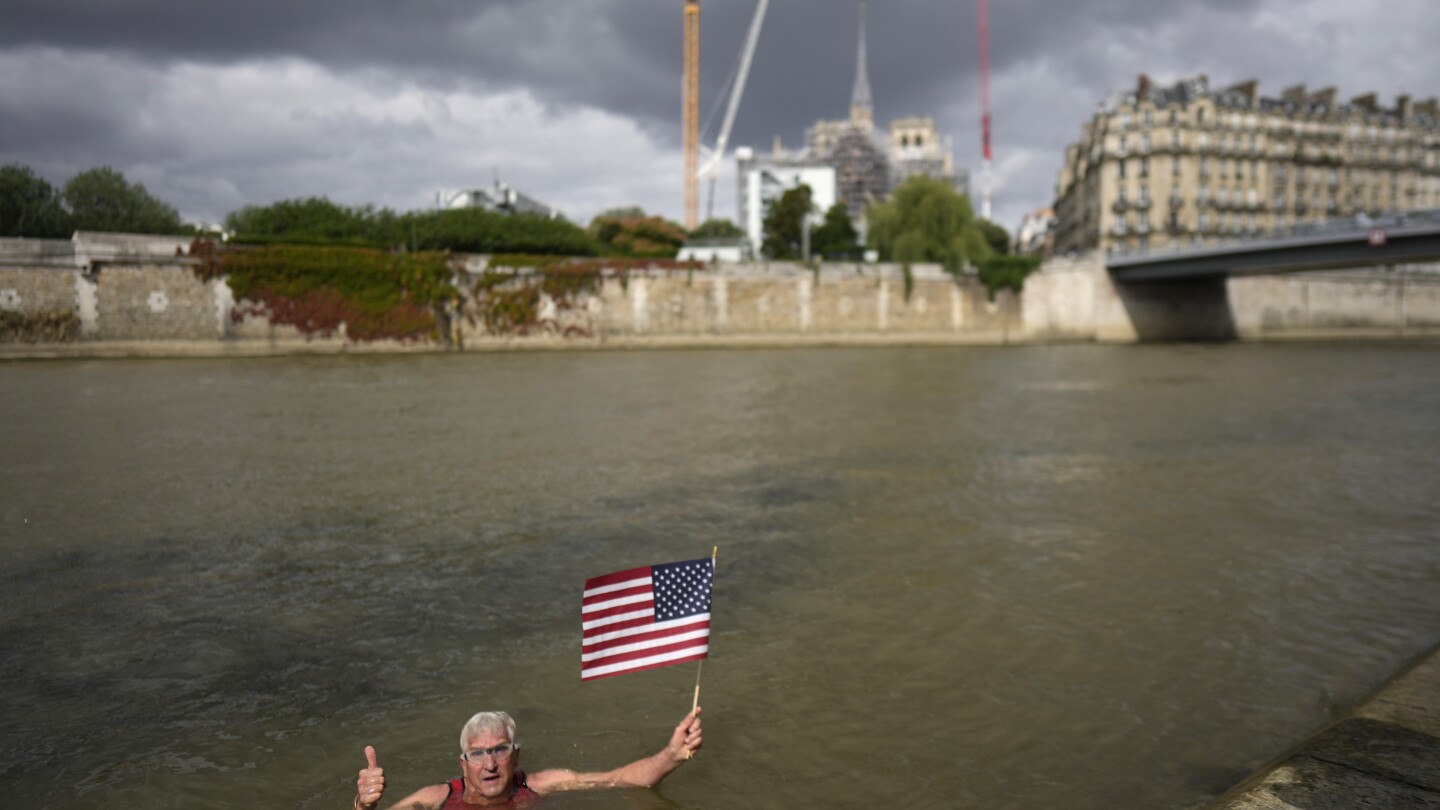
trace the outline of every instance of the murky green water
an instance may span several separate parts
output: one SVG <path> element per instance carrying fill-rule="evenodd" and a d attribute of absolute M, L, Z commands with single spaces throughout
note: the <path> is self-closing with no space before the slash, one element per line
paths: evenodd
<path fill-rule="evenodd" d="M 1184 808 L 1205 801 L 1358 699 L 1440 636 L 1440 346 L 1228 346 L 946 350 L 770 351 L 0 364 L 0 775 L 11 807 L 347 807 L 364 744 L 376 745 L 396 797 L 455 775 L 456 732 L 474 710 L 505 707 L 519 719 L 526 767 L 608 768 L 657 749 L 690 703 L 694 664 L 581 684 L 577 613 L 582 579 L 622 567 L 720 553 L 712 657 L 704 668 L 705 752 L 652 793 L 550 797 L 545 807 L 785 807 Z"/>

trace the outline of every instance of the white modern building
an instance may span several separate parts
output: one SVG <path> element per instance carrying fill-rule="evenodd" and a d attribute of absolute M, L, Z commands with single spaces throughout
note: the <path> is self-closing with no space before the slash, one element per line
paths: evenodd
<path fill-rule="evenodd" d="M 815 162 L 807 156 L 792 157 L 782 152 L 769 156 L 757 156 L 751 148 L 741 147 L 736 150 L 737 170 L 739 185 L 740 225 L 750 242 L 754 255 L 759 256 L 764 242 L 763 221 L 770 203 L 778 199 L 788 190 L 804 185 L 809 186 L 817 218 L 837 202 L 837 175 L 835 167 Z"/>
<path fill-rule="evenodd" d="M 461 189 L 439 189 L 436 193 L 436 208 L 440 210 L 476 208 L 511 214 L 532 214 L 554 219 L 563 217 L 559 210 L 513 188 L 497 178 L 490 189 L 479 188 Z"/>

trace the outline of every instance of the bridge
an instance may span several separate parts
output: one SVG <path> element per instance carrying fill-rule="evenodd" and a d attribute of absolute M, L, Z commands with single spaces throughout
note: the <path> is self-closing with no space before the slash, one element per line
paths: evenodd
<path fill-rule="evenodd" d="M 1319 223 L 1307 223 L 1260 238 L 1246 239 L 1218 246 L 1136 254 L 1113 254 L 1105 258 L 1105 266 L 1114 280 L 1126 285 L 1165 282 L 1217 280 L 1232 276 L 1290 273 L 1351 267 L 1386 265 L 1440 260 L 1440 208 L 1374 218 L 1358 217 Z"/>

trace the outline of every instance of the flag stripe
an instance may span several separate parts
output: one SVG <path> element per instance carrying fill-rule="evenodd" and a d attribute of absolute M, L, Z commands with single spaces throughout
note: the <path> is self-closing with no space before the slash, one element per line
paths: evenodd
<path fill-rule="evenodd" d="M 594 628 L 607 626 L 626 621 L 630 619 L 643 618 L 648 622 L 653 620 L 653 608 L 647 609 L 600 618 L 582 623 L 582 629 L 588 630 Z"/>
<path fill-rule="evenodd" d="M 652 594 L 654 589 L 648 579 L 644 584 L 629 586 L 622 584 L 609 589 L 599 589 L 594 593 L 588 593 L 583 597 L 582 605 L 590 605 L 634 594 Z"/>
<path fill-rule="evenodd" d="M 648 582 L 652 574 L 652 568 L 648 566 L 608 574 L 586 580 L 584 590 L 588 594 L 597 589 L 632 580 L 644 580 Z"/>
<path fill-rule="evenodd" d="M 647 615 L 642 617 L 609 623 L 597 623 L 598 626 L 591 628 L 586 626 L 583 630 L 583 637 L 587 639 L 606 634 L 630 630 L 640 633 L 656 624 L 653 620 L 653 615 Z M 633 628 L 642 628 L 637 631 Z"/>
<path fill-rule="evenodd" d="M 639 603 L 653 603 L 653 592 L 647 587 L 640 592 L 597 601 L 584 603 L 582 607 L 582 614 L 590 614 L 613 607 L 631 605 Z"/>
<path fill-rule="evenodd" d="M 582 681 L 604 678 L 668 666 L 707 658 L 707 653 L 701 653 L 696 655 L 683 657 L 672 660 L 668 660 L 616 671 L 593 674 L 586 674 L 582 669 Z"/>
<path fill-rule="evenodd" d="M 602 651 L 639 648 L 634 645 L 646 644 L 655 645 L 707 637 L 709 632 L 708 623 L 698 623 L 689 627 L 662 631 L 638 632 L 622 632 L 615 638 L 588 640 L 582 645 L 582 656 L 595 654 Z"/>
<path fill-rule="evenodd" d="M 646 601 L 632 604 L 616 605 L 589 611 L 582 612 L 582 624 L 605 618 L 622 615 L 652 615 L 654 606 L 652 599 Z M 642 614 L 639 612 L 649 610 L 651 614 Z"/>
<path fill-rule="evenodd" d="M 639 653 L 652 654 L 665 651 L 684 649 L 694 646 L 694 641 L 708 639 L 708 629 L 690 633 L 670 636 L 607 647 L 588 653 L 582 653 L 582 663 L 604 660 L 623 660 L 625 655 Z"/>
<path fill-rule="evenodd" d="M 582 646 L 586 648 L 592 645 L 616 639 L 625 638 L 652 632 L 667 632 L 676 633 L 696 629 L 702 626 L 708 628 L 709 622 L 709 614 L 697 614 L 697 615 L 675 620 L 653 623 L 639 619 L 625 627 L 613 625 L 603 628 L 597 628 L 584 634 Z"/>
<path fill-rule="evenodd" d="M 582 668 L 582 679 L 590 679 L 670 665 L 687 661 L 703 659 L 707 656 L 708 647 L 703 645 L 697 648 L 652 656 L 622 663 L 609 664 L 588 668 Z"/>

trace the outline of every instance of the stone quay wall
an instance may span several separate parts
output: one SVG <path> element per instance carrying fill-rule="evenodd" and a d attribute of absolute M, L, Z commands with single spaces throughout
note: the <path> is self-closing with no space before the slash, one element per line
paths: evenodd
<path fill-rule="evenodd" d="M 561 301 L 541 297 L 538 326 L 510 334 L 490 334 L 473 295 L 463 303 L 450 336 L 450 348 L 473 350 L 621 348 L 653 346 L 974 345 L 1063 342 L 1134 342 L 1160 340 L 1408 339 L 1440 337 L 1440 267 L 1415 265 L 1174 284 L 1117 285 L 1105 270 L 1101 256 L 1050 260 L 1028 279 L 1022 295 L 1003 290 L 992 298 L 975 275 L 953 277 L 934 265 L 840 264 L 811 267 L 781 263 L 708 266 L 694 271 L 649 269 L 608 277 L 595 289 Z M 0 240 L 0 357 L 408 351 L 436 349 L 443 344 L 360 343 L 344 336 L 311 337 L 290 326 L 274 324 L 252 302 L 237 302 L 224 279 L 201 281 L 191 269 L 184 240 L 78 233 L 75 240 Z M 468 295 L 486 264 L 485 257 L 465 257 L 456 282 Z"/>

